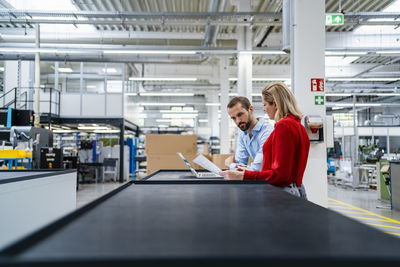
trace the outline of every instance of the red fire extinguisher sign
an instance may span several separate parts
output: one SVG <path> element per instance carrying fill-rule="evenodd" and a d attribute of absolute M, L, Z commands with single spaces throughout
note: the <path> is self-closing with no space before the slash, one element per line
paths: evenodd
<path fill-rule="evenodd" d="M 311 78 L 311 92 L 323 92 L 324 90 L 324 79 L 322 78 Z"/>

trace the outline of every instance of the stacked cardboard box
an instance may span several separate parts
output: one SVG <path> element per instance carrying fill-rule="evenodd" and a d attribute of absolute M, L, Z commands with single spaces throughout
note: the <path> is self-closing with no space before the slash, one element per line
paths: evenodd
<path fill-rule="evenodd" d="M 146 141 L 145 150 L 147 157 L 147 175 L 161 169 L 188 169 L 187 167 L 177 154 L 177 152 L 181 152 L 185 156 L 195 169 L 201 169 L 198 165 L 193 163 L 192 161 L 197 155 L 197 136 L 195 135 L 160 134 L 146 134 Z"/>

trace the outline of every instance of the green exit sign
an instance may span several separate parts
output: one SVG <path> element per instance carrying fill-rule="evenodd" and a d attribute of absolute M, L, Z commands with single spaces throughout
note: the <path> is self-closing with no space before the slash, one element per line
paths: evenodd
<path fill-rule="evenodd" d="M 326 14 L 326 25 L 343 25 L 344 23 L 344 15 L 339 13 L 334 13 L 336 14 Z"/>

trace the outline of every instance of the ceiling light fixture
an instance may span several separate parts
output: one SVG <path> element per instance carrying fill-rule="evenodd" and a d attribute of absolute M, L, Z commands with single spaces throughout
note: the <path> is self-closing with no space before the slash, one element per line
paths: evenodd
<path fill-rule="evenodd" d="M 164 54 L 168 55 L 169 54 L 195 54 L 198 52 L 191 50 L 193 51 L 185 50 L 104 50 L 103 53 L 106 54 Z"/>
<path fill-rule="evenodd" d="M 352 94 L 350 93 L 326 93 L 325 96 L 345 96 L 349 97 L 347 96 L 352 96 Z"/>
<path fill-rule="evenodd" d="M 196 94 L 192 93 L 139 93 L 141 97 L 142 96 L 193 96 Z"/>
<path fill-rule="evenodd" d="M 284 82 L 289 81 L 291 80 L 288 78 L 252 78 L 252 81 L 280 81 Z M 229 78 L 229 81 L 236 81 L 239 79 L 237 78 Z"/>
<path fill-rule="evenodd" d="M 239 54 L 256 54 L 273 55 L 283 55 L 287 54 L 283 51 L 275 50 L 250 50 L 248 51 L 239 51 Z"/>
<path fill-rule="evenodd" d="M 336 78 L 331 78 L 327 77 L 326 79 L 329 81 L 352 81 L 356 82 L 369 81 L 395 81 L 400 79 L 400 77 L 396 77 L 378 78 L 354 78 L 350 77 Z"/>
<path fill-rule="evenodd" d="M 58 68 L 59 73 L 60 72 L 71 73 L 74 71 L 70 68 L 65 68 L 62 67 Z"/>
<path fill-rule="evenodd" d="M 114 68 L 106 68 L 108 69 L 104 68 L 101 70 L 106 73 L 117 73 L 117 70 Z"/>
<path fill-rule="evenodd" d="M 139 105 L 144 106 L 184 106 L 187 104 L 183 103 L 139 103 Z"/>
<path fill-rule="evenodd" d="M 218 103 L 205 103 L 206 106 L 219 106 L 222 104 Z"/>
<path fill-rule="evenodd" d="M 163 77 L 158 78 L 154 77 L 129 77 L 129 80 L 134 81 L 197 81 L 197 78 L 187 78 L 183 77 L 179 78 Z"/>

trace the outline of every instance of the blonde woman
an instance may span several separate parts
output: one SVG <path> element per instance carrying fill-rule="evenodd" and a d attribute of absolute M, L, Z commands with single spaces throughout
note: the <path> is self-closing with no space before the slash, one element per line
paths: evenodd
<path fill-rule="evenodd" d="M 303 116 L 298 107 L 294 95 L 284 83 L 275 82 L 267 85 L 262 91 L 262 99 L 264 106 L 264 110 L 271 119 L 276 121 L 274 130 L 266 141 L 263 146 L 263 162 L 261 171 L 252 171 L 246 168 L 242 168 L 221 172 L 226 180 L 264 180 L 273 185 L 284 188 L 284 190 L 297 196 L 306 198 L 304 187 L 302 185 L 303 176 L 306 166 L 309 152 L 310 142 L 306 130 L 300 121 Z"/>

